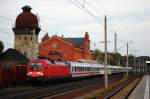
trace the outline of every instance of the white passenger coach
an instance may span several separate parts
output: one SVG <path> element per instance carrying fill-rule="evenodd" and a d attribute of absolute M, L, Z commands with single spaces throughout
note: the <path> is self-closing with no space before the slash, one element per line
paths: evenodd
<path fill-rule="evenodd" d="M 104 65 L 99 63 L 95 61 L 87 60 L 82 60 L 84 59 L 80 60 L 76 62 L 71 62 L 71 61 L 69 62 L 70 66 L 70 69 L 72 77 L 89 76 L 95 75 L 99 75 L 104 74 Z M 121 73 L 126 72 L 126 70 L 127 68 L 119 66 L 107 65 L 107 72 L 108 74 Z M 133 69 L 130 67 L 128 67 L 129 71 L 130 71 Z"/>

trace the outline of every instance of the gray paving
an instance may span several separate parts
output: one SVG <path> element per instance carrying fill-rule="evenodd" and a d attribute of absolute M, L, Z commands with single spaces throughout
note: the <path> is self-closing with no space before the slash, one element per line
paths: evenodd
<path fill-rule="evenodd" d="M 150 76 L 148 75 L 147 74 L 146 86 L 144 95 L 144 99 L 149 99 L 150 97 L 150 90 L 149 92 L 150 88 Z"/>
<path fill-rule="evenodd" d="M 149 82 L 150 78 L 149 80 L 150 76 L 149 75 L 145 75 L 137 86 L 131 94 L 128 99 L 149 99 L 150 98 L 149 95 L 150 95 L 149 91 L 150 87 L 149 89 L 150 85 L 150 80 Z"/>

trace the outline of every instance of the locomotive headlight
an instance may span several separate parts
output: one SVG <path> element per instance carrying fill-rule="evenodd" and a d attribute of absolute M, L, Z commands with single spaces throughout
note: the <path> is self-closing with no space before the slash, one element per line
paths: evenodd
<path fill-rule="evenodd" d="M 28 72 L 27 74 L 28 76 L 32 74 L 32 72 Z"/>
<path fill-rule="evenodd" d="M 37 75 L 39 75 L 43 76 L 43 73 L 41 72 L 37 72 Z"/>
<path fill-rule="evenodd" d="M 41 76 L 43 76 L 43 73 L 41 73 Z"/>

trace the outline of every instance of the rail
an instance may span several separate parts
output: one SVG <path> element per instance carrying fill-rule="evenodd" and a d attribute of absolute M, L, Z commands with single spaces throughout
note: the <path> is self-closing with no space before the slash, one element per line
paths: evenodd
<path fill-rule="evenodd" d="M 122 90 L 124 90 L 122 89 L 126 87 L 136 79 L 132 79 L 127 82 L 118 87 L 104 97 L 104 99 L 109 99 L 114 96 Z M 124 98 L 122 99 L 128 99 L 129 96 L 133 91 L 139 83 L 141 81 L 142 77 L 136 82 L 136 83 L 130 91 L 125 95 L 124 94 Z"/>

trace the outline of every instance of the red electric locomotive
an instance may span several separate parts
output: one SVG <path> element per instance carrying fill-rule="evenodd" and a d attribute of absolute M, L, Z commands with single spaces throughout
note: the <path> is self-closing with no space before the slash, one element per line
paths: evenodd
<path fill-rule="evenodd" d="M 39 59 L 41 60 L 34 60 L 30 61 L 28 65 L 27 66 L 27 80 L 35 80 L 33 79 L 40 80 L 44 80 L 42 81 L 49 79 L 54 79 L 63 78 L 67 78 L 71 77 L 70 68 L 69 64 L 65 63 L 67 62 L 55 61 L 51 61 L 43 59 Z"/>

